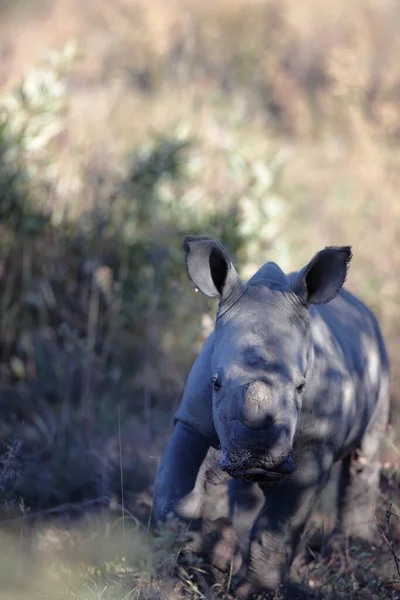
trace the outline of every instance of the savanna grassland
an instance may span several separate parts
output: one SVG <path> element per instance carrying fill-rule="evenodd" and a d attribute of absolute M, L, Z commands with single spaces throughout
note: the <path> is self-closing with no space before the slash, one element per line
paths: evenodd
<path fill-rule="evenodd" d="M 206 558 L 185 553 L 186 530 L 172 521 L 156 532 L 151 526 L 151 487 L 191 363 L 213 324 L 214 305 L 193 292 L 186 275 L 180 240 L 187 232 L 220 238 L 235 258 L 241 277 L 246 278 L 269 259 L 288 269 L 298 269 L 325 245 L 352 244 L 354 256 L 347 285 L 375 311 L 384 332 L 392 364 L 392 424 L 383 447 L 381 498 L 370 514 L 377 527 L 376 544 L 366 546 L 330 536 L 331 515 L 316 519 L 294 573 L 307 599 L 392 599 L 400 596 L 399 550 L 400 346 L 400 68 L 400 8 L 396 0 L 340 0 L 333 2 L 278 0 L 113 0 L 0 2 L 0 541 L 0 599 L 57 598 L 92 600 L 198 597 L 232 598 L 231 575 L 210 569 Z M 228 525 L 219 529 L 223 549 L 233 544 Z"/>

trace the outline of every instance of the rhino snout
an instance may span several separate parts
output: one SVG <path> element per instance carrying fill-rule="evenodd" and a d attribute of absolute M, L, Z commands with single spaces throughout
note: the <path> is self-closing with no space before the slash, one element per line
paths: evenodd
<path fill-rule="evenodd" d="M 235 450 L 231 451 L 225 450 L 219 464 L 221 470 L 227 472 L 231 477 L 253 481 L 268 481 L 280 479 L 294 471 L 295 467 L 290 453 L 283 459 L 273 461 L 266 453 L 255 452 L 253 453 L 248 450 Z"/>
<path fill-rule="evenodd" d="M 278 418 L 278 412 L 279 408 L 275 397 L 274 391 L 270 385 L 262 381 L 257 380 L 248 384 L 245 388 L 243 394 L 242 415 L 242 421 L 247 427 L 254 428 L 267 428 L 272 426 Z"/>

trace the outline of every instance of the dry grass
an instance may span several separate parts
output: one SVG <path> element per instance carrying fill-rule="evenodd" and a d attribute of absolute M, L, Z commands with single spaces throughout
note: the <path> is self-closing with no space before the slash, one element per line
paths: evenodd
<path fill-rule="evenodd" d="M 9 515 L 7 520 L 2 520 L 1 546 L 8 548 L 0 561 L 1 600 L 34 598 L 107 600 L 176 598 L 192 597 L 200 599 L 232 600 L 235 596 L 230 569 L 223 573 L 209 566 L 206 558 L 194 555 L 187 548 L 188 535 L 185 524 L 170 520 L 157 532 L 148 529 L 145 516 L 140 520 L 125 507 L 115 503 L 101 508 L 89 504 L 75 505 L 75 513 L 73 517 L 61 512 L 61 516 L 43 513 L 33 518 L 27 513 L 19 517 Z M 292 576 L 298 587 L 299 599 L 335 600 L 339 598 L 372 600 L 379 599 L 394 600 L 400 591 L 400 581 L 395 567 L 398 560 L 397 523 L 389 506 L 381 503 L 375 516 L 379 533 L 374 544 L 350 543 L 338 536 L 330 537 L 316 520 L 308 535 L 304 550 L 293 568 Z M 286 598 L 284 590 L 275 597 L 282 600 Z"/>

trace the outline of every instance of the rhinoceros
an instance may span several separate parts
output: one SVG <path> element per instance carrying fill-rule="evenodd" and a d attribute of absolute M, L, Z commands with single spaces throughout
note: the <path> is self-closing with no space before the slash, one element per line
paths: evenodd
<path fill-rule="evenodd" d="M 224 247 L 218 241 L 205 237 L 186 236 L 183 243 L 189 279 L 199 291 L 219 301 L 214 330 L 207 339 L 189 374 L 180 406 L 176 414 L 173 434 L 162 459 L 154 485 L 154 512 L 156 520 L 161 521 L 171 512 L 194 523 L 199 516 L 198 506 L 192 499 L 206 490 L 207 462 L 211 453 L 220 452 L 219 470 L 221 483 L 228 480 L 229 514 L 237 533 L 243 557 L 237 596 L 244 597 L 261 590 L 274 590 L 285 583 L 303 531 L 334 469 L 339 469 L 340 521 L 347 535 L 369 540 L 373 532 L 371 509 L 377 494 L 379 479 L 379 451 L 389 415 L 389 364 L 384 342 L 376 318 L 369 308 L 343 287 L 352 255 L 351 247 L 325 247 L 298 272 L 286 274 L 274 262 L 266 262 L 245 285 L 240 279 Z"/>

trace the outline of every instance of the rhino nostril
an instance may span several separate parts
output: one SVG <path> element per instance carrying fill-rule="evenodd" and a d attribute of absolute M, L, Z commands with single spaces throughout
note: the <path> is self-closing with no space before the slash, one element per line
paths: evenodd
<path fill-rule="evenodd" d="M 263 424 L 265 428 L 269 428 L 273 426 L 277 421 L 278 420 L 270 415 L 268 415 L 265 419 Z"/>

